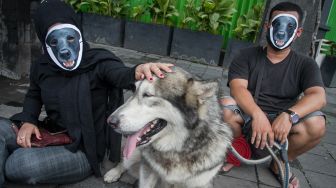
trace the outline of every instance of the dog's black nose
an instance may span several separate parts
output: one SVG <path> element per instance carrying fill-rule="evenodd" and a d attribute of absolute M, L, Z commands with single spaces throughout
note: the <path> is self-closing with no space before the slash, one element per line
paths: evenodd
<path fill-rule="evenodd" d="M 60 56 L 64 59 L 69 59 L 71 57 L 71 53 L 70 50 L 66 49 L 62 49 L 61 51 L 60 49 Z"/>
<path fill-rule="evenodd" d="M 114 116 L 110 116 L 107 121 L 107 122 L 111 127 L 115 129 L 120 127 L 119 126 L 120 121 L 118 117 Z"/>
<path fill-rule="evenodd" d="M 285 32 L 283 31 L 278 31 L 277 33 L 277 37 L 282 40 L 283 39 L 285 38 Z"/>

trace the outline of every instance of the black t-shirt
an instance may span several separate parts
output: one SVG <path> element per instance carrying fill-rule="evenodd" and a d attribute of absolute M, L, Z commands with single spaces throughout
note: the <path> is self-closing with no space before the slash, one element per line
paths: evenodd
<path fill-rule="evenodd" d="M 266 56 L 266 50 L 259 46 L 260 47 L 254 47 L 241 50 L 239 54 L 234 59 L 229 69 L 228 78 L 228 84 L 232 80 L 237 78 L 248 80 L 248 89 L 254 97 L 258 73 L 261 68 L 262 63 L 265 63 L 264 67 L 264 71 L 258 102 L 258 106 L 264 111 L 270 113 L 279 112 L 289 108 L 294 105 L 302 92 L 311 87 L 315 86 L 319 86 L 323 87 L 323 83 L 320 71 L 318 66 L 312 58 L 299 54 L 292 50 L 284 60 L 274 65 Z"/>

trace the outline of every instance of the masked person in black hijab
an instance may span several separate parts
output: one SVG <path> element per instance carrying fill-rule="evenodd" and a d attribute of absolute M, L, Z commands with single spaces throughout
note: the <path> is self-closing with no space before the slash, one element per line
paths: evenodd
<path fill-rule="evenodd" d="M 38 37 L 42 44 L 44 53 L 38 60 L 31 65 L 30 80 L 30 86 L 25 98 L 23 111 L 11 117 L 11 120 L 0 119 L 0 187 L 2 187 L 6 178 L 11 181 L 33 184 L 38 183 L 57 183 L 62 184 L 78 181 L 93 173 L 97 176 L 101 176 L 99 166 L 105 155 L 106 149 L 110 154 L 110 158 L 117 160 L 120 155 L 120 144 L 111 143 L 111 139 L 120 143 L 120 137 L 116 138 L 115 134 L 106 125 L 106 116 L 123 102 L 122 89 L 133 89 L 135 81 L 146 78 L 152 81 L 152 73 L 163 79 L 162 70 L 170 73 L 172 64 L 154 63 L 141 64 L 132 68 L 127 67 L 112 53 L 103 49 L 91 49 L 84 39 L 74 10 L 66 4 L 58 0 L 44 0 L 34 14 L 34 23 Z M 43 140 L 38 125 L 43 125 L 47 129 L 65 130 L 73 142 L 67 145 L 42 147 L 38 148 L 32 147 L 32 139 Z M 47 116 L 42 124 L 38 121 L 42 106 L 44 106 Z M 16 134 L 12 128 L 14 122 L 19 128 Z"/>

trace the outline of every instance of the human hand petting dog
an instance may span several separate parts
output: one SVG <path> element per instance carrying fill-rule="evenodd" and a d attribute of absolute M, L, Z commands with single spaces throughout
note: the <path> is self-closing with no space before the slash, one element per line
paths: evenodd
<path fill-rule="evenodd" d="M 33 124 L 29 123 L 24 123 L 19 130 L 17 134 L 17 144 L 24 148 L 30 148 L 31 146 L 31 137 L 34 133 L 36 137 L 36 138 L 40 140 L 42 139 L 40 132 L 38 128 L 38 127 Z"/>
<path fill-rule="evenodd" d="M 166 72 L 172 72 L 172 71 L 171 67 L 175 65 L 172 64 L 164 63 L 144 63 L 146 64 L 141 64 L 136 67 L 135 72 L 135 79 L 137 80 L 141 80 L 145 78 L 150 81 L 154 80 L 153 79 L 152 74 L 153 72 L 157 77 L 162 78 L 164 78 L 164 74 L 163 74 L 162 70 Z"/>

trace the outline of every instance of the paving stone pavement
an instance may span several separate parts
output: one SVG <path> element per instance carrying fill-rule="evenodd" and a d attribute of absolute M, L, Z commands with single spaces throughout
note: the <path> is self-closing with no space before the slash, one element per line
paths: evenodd
<path fill-rule="evenodd" d="M 317 147 L 301 156 L 291 164 L 292 170 L 298 177 L 302 188 L 335 188 L 336 182 L 336 88 L 326 88 L 328 105 L 323 110 L 327 116 L 327 131 L 325 136 Z M 181 67 L 195 75 L 204 79 L 219 80 L 223 95 L 229 95 L 229 90 L 226 86 L 227 78 L 227 71 L 219 67 L 198 64 L 183 60 L 178 60 L 173 58 L 139 52 L 122 48 L 112 47 L 103 45 L 91 44 L 94 47 L 100 47 L 109 49 L 124 61 L 129 67 L 139 63 L 150 62 L 169 62 Z M 280 185 L 268 169 L 268 164 L 260 165 L 243 165 L 238 168 L 234 168 L 229 172 L 225 174 L 221 174 L 217 175 L 213 182 L 215 188 L 271 188 L 280 187 Z M 21 110 L 24 94 L 27 90 L 28 84 L 28 79 L 23 79 L 16 81 L 0 77 L 0 116 L 4 117 L 8 117 Z M 111 184 L 105 184 L 101 178 L 96 178 L 92 176 L 78 183 L 66 185 L 38 185 L 32 186 L 16 184 L 8 182 L 6 185 L 7 188 L 33 188 L 31 187 L 45 188 L 132 188 L 136 180 L 129 175 L 125 174 L 118 182 Z M 102 170 L 106 171 L 114 164 L 110 164 L 106 160 Z M 132 94 L 128 91 L 125 91 L 126 98 Z"/>

